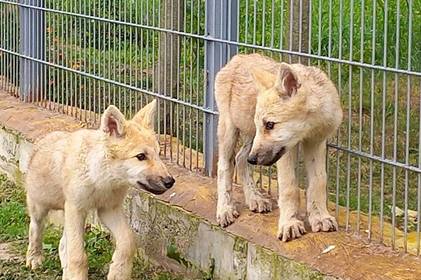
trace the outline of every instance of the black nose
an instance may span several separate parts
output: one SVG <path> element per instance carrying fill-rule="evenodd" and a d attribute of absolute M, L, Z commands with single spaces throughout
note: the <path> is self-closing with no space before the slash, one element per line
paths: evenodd
<path fill-rule="evenodd" d="M 175 183 L 175 179 L 173 177 L 169 176 L 167 178 L 166 176 L 163 180 L 164 185 L 167 189 L 171 188 L 174 184 Z"/>
<path fill-rule="evenodd" d="M 253 165 L 256 165 L 257 163 L 257 155 L 250 155 L 247 160 L 248 162 L 249 163 Z"/>

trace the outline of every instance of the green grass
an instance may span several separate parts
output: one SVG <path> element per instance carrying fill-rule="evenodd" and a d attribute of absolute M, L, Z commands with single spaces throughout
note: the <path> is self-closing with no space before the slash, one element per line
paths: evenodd
<path fill-rule="evenodd" d="M 25 196 L 23 190 L 8 180 L 4 175 L 0 174 L 0 243 L 9 243 L 12 251 L 20 258 L 11 260 L 0 260 L 0 280 L 25 279 L 61 279 L 61 271 L 60 262 L 58 254 L 58 246 L 61 235 L 61 229 L 51 225 L 46 228 L 43 241 L 43 247 L 44 261 L 42 267 L 34 271 L 28 270 L 25 266 L 24 257 L 27 245 L 27 237 L 29 220 L 26 214 L 25 201 Z M 105 279 L 108 271 L 108 266 L 110 262 L 113 250 L 112 238 L 109 234 L 98 227 L 90 226 L 86 228 L 85 237 L 85 248 L 87 252 L 89 265 L 89 279 Z M 156 280 L 170 280 L 183 279 L 157 268 L 151 266 L 139 257 L 136 257 L 132 276 L 133 279 Z"/>

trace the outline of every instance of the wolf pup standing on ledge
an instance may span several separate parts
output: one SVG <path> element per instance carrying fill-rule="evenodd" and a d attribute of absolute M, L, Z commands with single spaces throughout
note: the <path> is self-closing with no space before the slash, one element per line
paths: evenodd
<path fill-rule="evenodd" d="M 235 158 L 238 177 L 243 185 L 246 203 L 251 210 L 257 212 L 267 212 L 272 210 L 271 202 L 260 193 L 253 180 L 251 168 L 248 164 L 269 166 L 277 162 L 277 175 L 279 186 L 279 202 L 280 214 L 278 226 L 278 238 L 284 242 L 299 237 L 305 233 L 303 221 L 298 219 L 299 201 L 299 190 L 295 172 L 297 149 L 299 143 L 303 145 L 305 165 L 309 184 L 307 191 L 307 209 L 309 222 L 313 232 L 324 231 L 335 231 L 338 227 L 335 218 L 330 215 L 327 209 L 326 185 L 327 181 L 325 157 L 326 153 L 326 141 L 338 128 L 342 120 L 342 111 L 336 87 L 323 71 L 317 68 L 296 64 L 279 63 L 258 54 L 237 55 L 217 74 L 215 85 L 215 96 L 219 111 L 218 136 L 219 147 L 217 221 L 222 226 L 229 226 L 239 215 L 232 201 L 232 185 L 234 165 L 234 151 L 239 135 L 243 136 L 243 145 Z"/>
<path fill-rule="evenodd" d="M 155 194 L 160 194 L 172 187 L 175 181 L 159 157 L 159 145 L 153 129 L 153 123 L 156 111 L 156 101 L 153 101 L 137 113 L 132 120 L 126 120 L 121 112 L 114 106 L 109 106 L 102 115 L 100 128 L 96 130 L 83 129 L 73 132 L 52 132 L 38 142 L 31 160 L 26 178 L 27 202 L 30 217 L 29 244 L 27 252 L 27 266 L 34 269 L 42 263 L 42 236 L 44 220 L 49 210 L 64 209 L 64 230 L 59 249 L 60 260 L 63 268 L 63 279 L 88 279 L 87 257 L 84 251 L 84 230 L 85 220 L 89 210 L 96 209 L 100 219 L 110 230 L 116 240 L 116 247 L 107 279 L 130 279 L 133 259 L 136 248 L 135 240 L 122 209 L 122 205 L 129 185 L 133 185 Z"/>

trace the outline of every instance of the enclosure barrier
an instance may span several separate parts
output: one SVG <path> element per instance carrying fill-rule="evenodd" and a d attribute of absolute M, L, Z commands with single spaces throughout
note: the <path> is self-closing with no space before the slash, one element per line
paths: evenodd
<path fill-rule="evenodd" d="M 93 126 L 97 124 L 101 112 L 110 104 L 116 104 L 129 117 L 153 97 L 158 97 L 160 107 L 156 130 L 161 135 L 162 155 L 191 170 L 215 176 L 216 156 L 216 127 L 218 114 L 213 95 L 215 74 L 236 53 L 260 52 L 279 60 L 313 65 L 324 69 L 337 86 L 345 113 L 344 121 L 336 137 L 330 140 L 327 157 L 329 178 L 328 191 L 340 224 L 370 240 L 384 243 L 413 254 L 420 255 L 421 161 L 421 0 L 348 1 L 328 0 L 307 1 L 299 0 L 156 0 L 134 1 L 104 0 L 33 0 L 11 1 L 0 0 L 0 88 L 25 101 L 34 102 L 48 109 L 71 115 Z M 256 179 L 260 186 L 270 191 L 276 187 L 276 174 L 271 167 L 257 169 Z M 299 163 L 300 184 L 305 183 L 305 176 Z"/>

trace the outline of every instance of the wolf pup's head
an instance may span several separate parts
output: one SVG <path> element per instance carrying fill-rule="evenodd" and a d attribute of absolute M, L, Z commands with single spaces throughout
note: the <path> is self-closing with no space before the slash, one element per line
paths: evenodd
<path fill-rule="evenodd" d="M 166 166 L 161 160 L 159 156 L 160 147 L 153 129 L 153 127 L 157 106 L 156 99 L 143 108 L 130 120 L 126 120 L 123 114 L 113 105 L 109 106 L 102 115 L 100 128 L 106 135 L 111 168 L 116 175 L 127 180 L 131 184 L 155 194 L 160 194 L 172 187 L 175 181 L 168 171 Z"/>
<path fill-rule="evenodd" d="M 302 86 L 296 72 L 289 64 L 281 63 L 278 73 L 274 74 L 263 70 L 257 69 L 251 72 L 258 90 L 256 109 L 254 120 L 256 128 L 256 133 L 251 151 L 248 158 L 248 162 L 252 164 L 267 165 L 271 165 L 274 163 L 291 148 L 303 139 L 308 130 L 306 97 L 311 89 L 306 87 Z"/>

